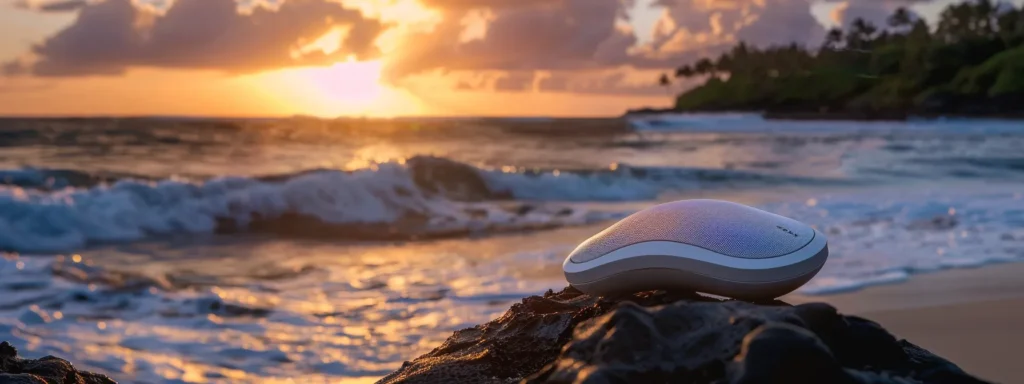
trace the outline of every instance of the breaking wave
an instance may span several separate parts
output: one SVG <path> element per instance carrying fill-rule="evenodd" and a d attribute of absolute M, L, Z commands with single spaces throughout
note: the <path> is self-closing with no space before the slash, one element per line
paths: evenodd
<path fill-rule="evenodd" d="M 702 188 L 715 183 L 793 181 L 789 178 L 737 171 L 679 168 L 636 168 L 615 165 L 608 169 L 572 171 L 508 169 L 484 169 L 438 157 L 418 156 L 405 161 L 385 163 L 354 171 L 313 170 L 283 175 L 256 177 L 221 177 L 205 180 L 146 180 L 136 177 L 118 178 L 71 171 L 28 169 L 1 172 L 7 186 L 0 186 L 0 250 L 27 252 L 63 252 L 98 243 L 131 241 L 160 235 L 247 232 L 255 232 L 293 236 L 320 236 L 334 239 L 393 240 L 467 236 L 508 231 L 544 229 L 589 223 L 620 217 L 624 212 L 600 212 L 579 207 L 570 202 L 648 200 L 669 189 Z"/>

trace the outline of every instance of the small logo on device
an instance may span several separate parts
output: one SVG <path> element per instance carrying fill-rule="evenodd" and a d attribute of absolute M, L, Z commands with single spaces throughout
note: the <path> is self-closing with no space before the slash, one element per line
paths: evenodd
<path fill-rule="evenodd" d="M 794 237 L 799 237 L 799 235 L 793 232 L 786 228 L 781 226 L 777 226 L 777 228 L 784 232 L 793 236 Z"/>

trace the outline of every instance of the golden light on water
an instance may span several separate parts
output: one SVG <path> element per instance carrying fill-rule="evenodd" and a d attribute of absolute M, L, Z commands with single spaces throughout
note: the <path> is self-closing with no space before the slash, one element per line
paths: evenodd
<path fill-rule="evenodd" d="M 398 146 L 388 143 L 380 143 L 359 148 L 351 155 L 351 159 L 346 162 L 342 168 L 347 170 L 372 169 L 378 164 L 386 163 L 392 161 L 402 163 L 406 158 L 412 154 L 404 151 Z"/>

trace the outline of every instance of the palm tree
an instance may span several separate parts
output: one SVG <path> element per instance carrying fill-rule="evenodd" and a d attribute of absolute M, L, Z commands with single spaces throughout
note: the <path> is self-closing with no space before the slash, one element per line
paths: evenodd
<path fill-rule="evenodd" d="M 907 26 L 910 26 L 913 22 L 910 12 L 904 7 L 899 7 L 887 20 L 889 25 L 894 28 L 899 28 Z"/>
<path fill-rule="evenodd" d="M 659 85 L 665 87 L 667 95 L 671 98 L 671 80 L 669 76 L 665 73 L 662 73 L 659 79 Z"/>
<path fill-rule="evenodd" d="M 852 28 L 851 34 L 855 35 L 861 38 L 862 41 L 869 41 L 873 35 L 878 31 L 877 27 L 862 18 L 858 18 L 854 20 L 851 26 Z"/>
<path fill-rule="evenodd" d="M 866 50 L 870 47 L 870 44 L 877 29 L 873 24 L 861 18 L 856 18 L 851 25 L 851 29 L 847 34 L 847 47 L 853 50 L 867 52 Z"/>
<path fill-rule="evenodd" d="M 995 31 L 995 18 L 997 15 L 997 6 L 990 0 L 977 0 L 977 1 L 972 8 L 975 28 L 977 34 L 988 37 L 993 35 Z"/>
<path fill-rule="evenodd" d="M 694 68 L 689 65 L 684 65 L 684 66 L 677 68 L 675 72 L 675 78 L 689 78 L 695 75 Z"/>
<path fill-rule="evenodd" d="M 823 47 L 829 49 L 836 49 L 843 39 L 843 33 L 841 29 L 837 28 L 832 28 L 827 33 Z"/>
<path fill-rule="evenodd" d="M 715 71 L 714 65 L 711 60 L 705 57 L 697 61 L 694 67 L 695 72 L 699 74 L 710 74 L 714 75 L 714 69 Z"/>
<path fill-rule="evenodd" d="M 1020 43 L 1024 38 L 1024 7 L 1020 10 L 1011 9 L 1000 13 L 997 18 L 997 22 L 999 33 L 1004 42 L 1008 46 L 1013 46 Z"/>
<path fill-rule="evenodd" d="M 733 57 L 727 52 L 722 54 L 714 61 L 713 66 L 716 70 L 718 72 L 731 74 L 735 69 L 735 61 Z"/>
<path fill-rule="evenodd" d="M 978 30 L 982 23 L 978 18 L 980 12 L 968 3 L 962 3 L 949 6 L 942 11 L 937 30 L 938 35 L 942 36 L 947 42 L 961 41 L 966 38 L 979 35 L 982 31 Z M 979 8 L 985 8 L 985 6 L 979 6 Z"/>

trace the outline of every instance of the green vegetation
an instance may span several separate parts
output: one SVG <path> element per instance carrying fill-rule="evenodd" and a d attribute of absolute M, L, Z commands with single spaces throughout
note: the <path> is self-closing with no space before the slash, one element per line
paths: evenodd
<path fill-rule="evenodd" d="M 705 83 L 678 96 L 675 109 L 692 111 L 747 110 L 794 112 L 938 113 L 951 114 L 1024 114 L 1024 10 L 1007 5 L 996 5 L 989 0 L 976 1 L 951 5 L 943 11 L 937 25 L 933 28 L 901 7 L 888 20 L 888 28 L 880 28 L 860 19 L 853 22 L 847 31 L 832 29 L 819 49 L 809 50 L 796 44 L 759 48 L 740 43 L 716 58 L 705 58 L 677 69 L 676 78 L 708 77 Z M 663 76 L 660 83 L 668 85 L 667 77 Z"/>

